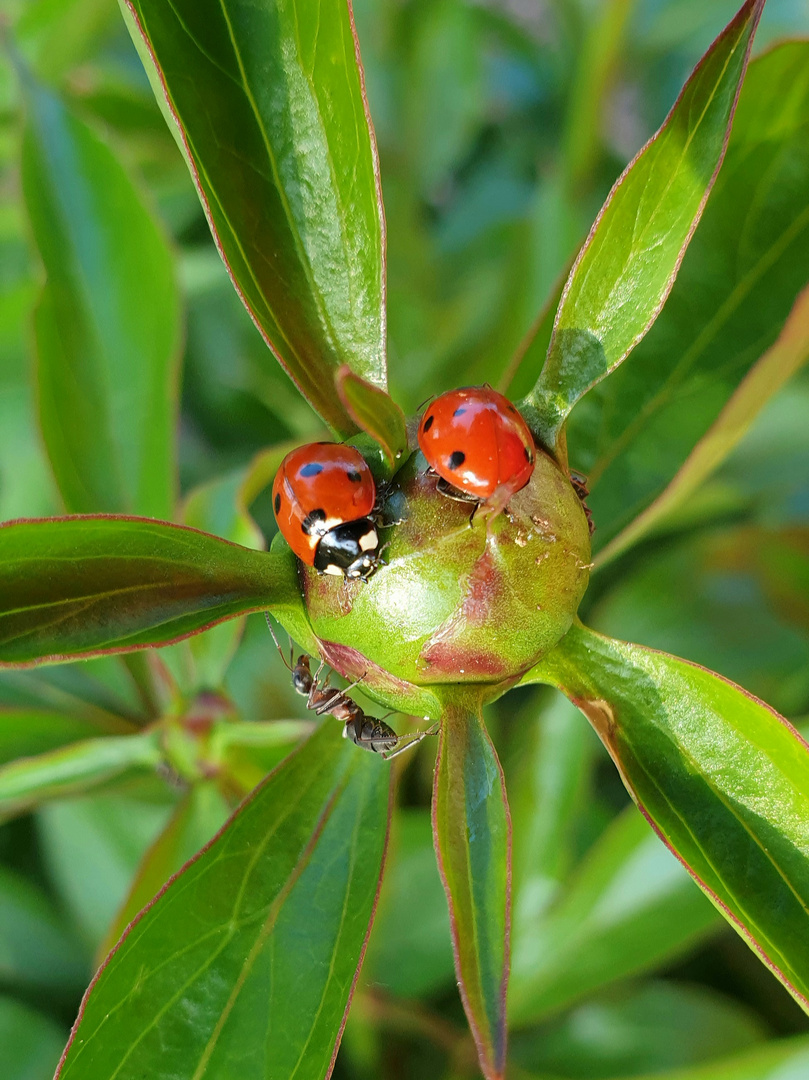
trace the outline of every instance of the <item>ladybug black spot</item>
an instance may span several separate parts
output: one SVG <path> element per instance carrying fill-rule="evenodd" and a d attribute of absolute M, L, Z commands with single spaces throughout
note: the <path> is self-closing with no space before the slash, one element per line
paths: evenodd
<path fill-rule="evenodd" d="M 463 415 L 467 410 L 465 406 L 460 406 L 456 408 L 453 414 L 453 417 L 457 417 Z"/>
<path fill-rule="evenodd" d="M 348 470 L 347 473 L 348 479 L 353 483 L 359 483 L 362 478 L 360 472 L 355 470 Z"/>
<path fill-rule="evenodd" d="M 448 467 L 452 470 L 458 469 L 464 462 L 466 457 L 465 453 L 455 450 L 448 459 Z"/>
<path fill-rule="evenodd" d="M 434 415 L 430 415 L 424 422 L 422 431 L 426 432 L 429 431 L 434 421 Z"/>
<path fill-rule="evenodd" d="M 303 520 L 301 524 L 301 529 L 306 535 L 319 534 L 323 532 L 322 528 L 318 528 L 319 524 L 321 527 L 326 518 L 326 514 L 323 509 L 318 508 L 311 511 Z"/>
<path fill-rule="evenodd" d="M 281 502 L 281 496 L 280 492 L 275 495 L 274 506 L 275 512 L 277 515 L 280 510 Z"/>
<path fill-rule="evenodd" d="M 308 478 L 319 475 L 323 470 L 323 466 L 317 462 L 309 462 L 302 467 L 299 474 L 301 477 Z"/>

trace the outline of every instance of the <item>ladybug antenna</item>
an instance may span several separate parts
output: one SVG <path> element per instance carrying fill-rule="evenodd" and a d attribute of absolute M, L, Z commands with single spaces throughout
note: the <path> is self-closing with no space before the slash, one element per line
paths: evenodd
<path fill-rule="evenodd" d="M 417 406 L 417 411 L 419 411 L 429 402 L 435 399 L 437 395 L 433 393 L 429 395 Z"/>

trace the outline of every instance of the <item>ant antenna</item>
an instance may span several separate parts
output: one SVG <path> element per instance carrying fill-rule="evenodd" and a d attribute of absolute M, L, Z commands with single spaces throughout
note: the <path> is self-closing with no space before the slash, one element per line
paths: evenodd
<path fill-rule="evenodd" d="M 291 671 L 293 670 L 293 663 L 294 653 L 291 638 L 289 643 L 290 647 L 290 658 L 288 662 L 275 634 L 271 623 L 269 611 L 264 612 L 267 625 L 277 650 L 285 666 Z"/>

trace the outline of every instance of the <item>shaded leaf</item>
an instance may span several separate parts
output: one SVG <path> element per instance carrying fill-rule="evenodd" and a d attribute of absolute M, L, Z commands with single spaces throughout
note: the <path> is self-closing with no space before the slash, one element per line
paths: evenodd
<path fill-rule="evenodd" d="M 375 902 L 387 832 L 390 772 L 385 764 L 341 741 L 338 726 L 327 724 L 259 787 L 214 841 L 192 862 L 130 929 L 89 990 L 58 1076 L 87 1079 L 160 1072 L 180 1078 L 220 1073 L 234 1059 L 252 1076 L 320 1078 L 329 1072 Z"/>
<path fill-rule="evenodd" d="M 588 621 L 596 630 L 624 640 L 636 641 L 700 664 L 739 682 L 788 717 L 805 709 L 809 699 L 809 538 L 801 528 L 781 531 L 741 526 L 708 529 L 638 553 L 588 612 Z M 808 606 L 803 623 L 798 618 L 801 602 Z M 800 536 L 804 533 L 802 559 Z"/>
<path fill-rule="evenodd" d="M 454 973 L 446 900 L 436 865 L 428 811 L 402 808 L 395 816 L 388 864 L 363 972 L 363 982 L 372 990 L 380 988 L 399 997 L 416 998 L 433 994 L 452 985 Z"/>
<path fill-rule="evenodd" d="M 220 251 L 243 300 L 269 345 L 319 414 L 341 434 L 354 429 L 332 390 L 334 370 L 343 363 L 378 386 L 385 386 L 384 229 L 375 145 L 368 114 L 350 7 L 344 4 L 302 6 L 293 2 L 184 0 L 169 6 L 159 0 L 119 0 L 157 96 L 185 154 Z"/>
<path fill-rule="evenodd" d="M 809 1067 L 809 1038 L 804 1036 L 787 1039 L 775 1040 L 763 1046 L 749 1049 L 738 1056 L 695 1068 L 654 1074 L 654 1080 L 797 1080 L 804 1075 Z M 651 1074 L 642 1080 L 653 1080 Z"/>
<path fill-rule="evenodd" d="M 242 472 L 198 486 L 191 491 L 184 501 L 182 515 L 184 524 L 222 537 L 235 543 L 258 550 L 265 548 L 264 538 L 241 500 Z M 244 626 L 244 619 L 227 621 L 193 638 L 187 643 L 194 665 L 194 688 L 215 689 L 221 686 L 226 671 L 240 640 Z"/>
<path fill-rule="evenodd" d="M 51 1080 L 58 1063 L 67 1033 L 50 1018 L 8 997 L 0 997 L 0 1074 L 7 1080 Z"/>
<path fill-rule="evenodd" d="M 22 708 L 0 708 L 0 765 L 21 757 L 43 754 L 75 741 L 89 738 L 99 733 L 100 727 L 91 721 L 57 712 Z"/>
<path fill-rule="evenodd" d="M 524 1026 L 565 1007 L 582 996 L 625 977 L 653 969 L 663 961 L 682 954 L 697 941 L 722 924 L 717 912 L 696 887 L 674 857 L 664 848 L 632 806 L 620 815 L 593 846 L 549 911 L 515 922 L 514 953 L 508 1015 L 515 1026 Z"/>
<path fill-rule="evenodd" d="M 595 737 L 578 712 L 560 695 L 554 695 L 554 701 L 534 702 L 515 719 L 513 739 L 517 742 L 505 763 L 511 814 L 514 830 L 514 940 L 519 940 L 523 932 L 530 934 L 533 923 L 548 906 L 569 875 L 575 856 L 581 817 L 591 806 L 587 782 L 592 771 Z"/>
<path fill-rule="evenodd" d="M 478 711 L 447 709 L 444 714 L 435 771 L 432 814 L 435 848 L 449 906 L 456 972 L 467 1017 L 477 1045 L 481 1068 L 487 1080 L 504 1077 L 506 1050 L 505 1002 L 510 956 L 511 826 L 502 769 Z"/>
<path fill-rule="evenodd" d="M 761 1042 L 766 1031 L 755 1013 L 734 999 L 697 985 L 659 980 L 613 989 L 581 1004 L 551 1023 L 513 1037 L 512 1058 L 527 1067 L 576 1080 L 609 1080 L 624 1075 L 637 1076 L 725 1057 Z"/>
<path fill-rule="evenodd" d="M 125 899 L 97 950 L 98 964 L 110 952 L 128 925 L 170 879 L 190 859 L 219 831 L 229 815 L 229 807 L 214 783 L 209 781 L 192 785 L 179 804 L 163 830 L 146 851 Z"/>
<path fill-rule="evenodd" d="M 162 760 L 159 730 L 153 729 L 139 734 L 83 740 L 35 757 L 21 758 L 0 767 L 0 819 L 27 811 L 45 801 L 83 793 L 131 773 L 155 770 Z"/>
<path fill-rule="evenodd" d="M 162 232 L 111 149 L 52 95 L 26 79 L 27 120 L 23 145 L 23 186 L 34 237 L 48 276 L 35 317 L 40 420 L 49 456 L 67 510 L 74 512 L 140 513 L 163 518 L 172 514 L 176 482 L 174 441 L 180 337 L 180 309 L 171 251 Z"/>
<path fill-rule="evenodd" d="M 405 417 L 401 409 L 386 392 L 355 375 L 348 366 L 342 366 L 336 374 L 335 380 L 338 393 L 342 402 L 355 424 L 379 443 L 393 472 L 407 449 L 407 434 Z"/>
<path fill-rule="evenodd" d="M 696 444 L 669 484 L 657 498 L 599 552 L 596 562 L 598 568 L 649 534 L 664 526 L 668 516 L 684 505 L 735 447 L 766 403 L 809 358 L 809 289 L 805 289 L 800 295 L 778 339 L 750 369 L 729 398 L 714 422 Z M 685 413 L 680 403 L 677 412 L 680 417 Z"/>
<path fill-rule="evenodd" d="M 524 403 L 535 411 L 534 421 L 548 446 L 559 445 L 564 422 L 576 402 L 623 361 L 648 330 L 665 302 L 722 160 L 752 40 L 763 6 L 762 0 L 748 0 L 697 66 L 663 126 L 618 179 L 575 263 L 560 303 L 548 356 L 535 388 Z"/>
<path fill-rule="evenodd" d="M 38 831 L 49 877 L 56 885 L 61 902 L 71 916 L 91 954 L 95 951 L 124 900 L 141 859 L 164 827 L 177 801 L 177 796 L 164 781 L 154 777 L 146 777 L 129 783 L 125 792 L 88 795 L 78 799 L 64 799 L 40 807 L 36 813 Z"/>
<path fill-rule="evenodd" d="M 529 675 L 529 680 L 547 682 L 564 691 L 589 718 L 617 765 L 623 781 L 645 816 L 727 918 L 805 1009 L 809 987 L 809 937 L 807 933 L 809 810 L 809 754 L 805 743 L 781 716 L 737 686 L 697 665 L 642 647 L 605 638 L 577 624 Z"/>
<path fill-rule="evenodd" d="M 4 984 L 53 989 L 74 994 L 86 981 L 89 971 L 89 963 L 77 939 L 68 932 L 47 897 L 24 877 L 2 866 L 0 870 L 0 979 Z"/>
<path fill-rule="evenodd" d="M 658 321 L 629 362 L 586 397 L 573 414 L 567 431 L 572 462 L 589 475 L 590 501 L 598 528 L 594 540 L 599 548 L 627 530 L 607 551 L 610 555 L 642 535 L 666 506 L 682 506 L 703 478 L 723 459 L 770 397 L 809 355 L 809 295 L 798 297 L 809 278 L 809 41 L 782 43 L 752 63 L 742 91 L 724 165 L 671 294 Z"/>
<path fill-rule="evenodd" d="M 237 546 L 196 530 L 146 519 L 93 516 L 6 523 L 0 530 L 0 662 L 15 664 L 166 644 L 234 615 L 275 605 L 300 607 L 298 587 L 285 558 Z"/>

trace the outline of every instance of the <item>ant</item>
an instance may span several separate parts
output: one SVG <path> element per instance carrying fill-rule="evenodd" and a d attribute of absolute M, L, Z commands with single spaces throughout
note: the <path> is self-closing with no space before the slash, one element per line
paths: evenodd
<path fill-rule="evenodd" d="M 293 686 L 298 693 L 307 698 L 307 707 L 318 716 L 329 714 L 345 724 L 343 735 L 356 745 L 371 752 L 379 753 L 386 760 L 391 760 L 419 742 L 425 737 L 437 733 L 438 727 L 399 737 L 383 719 L 368 716 L 364 711 L 346 692 L 363 680 L 357 680 L 343 691 L 329 685 L 330 673 L 322 682 L 319 677 L 324 664 L 322 660 L 316 672 L 312 674 L 309 654 L 302 653 L 295 662 L 291 640 L 289 660 L 285 656 L 273 630 L 268 613 L 265 613 L 268 627 L 276 647 L 285 665 L 291 673 Z"/>

